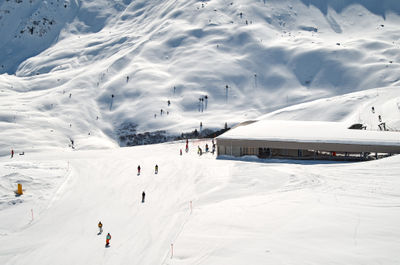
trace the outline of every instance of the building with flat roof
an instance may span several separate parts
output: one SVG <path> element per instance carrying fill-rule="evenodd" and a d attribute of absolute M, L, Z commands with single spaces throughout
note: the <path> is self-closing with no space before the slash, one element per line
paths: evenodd
<path fill-rule="evenodd" d="M 285 158 L 308 159 L 355 160 L 361 160 L 377 158 L 383 156 L 400 153 L 400 133 L 388 131 L 373 131 L 352 129 L 348 129 L 348 124 L 340 122 L 300 121 L 264 120 L 242 123 L 216 138 L 218 156 L 224 155 L 228 155 L 237 157 L 247 155 L 253 155 L 263 158 Z"/>

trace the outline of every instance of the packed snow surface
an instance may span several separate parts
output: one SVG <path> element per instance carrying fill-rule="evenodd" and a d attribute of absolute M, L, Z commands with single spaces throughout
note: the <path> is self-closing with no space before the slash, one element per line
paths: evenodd
<path fill-rule="evenodd" d="M 370 162 L 350 163 L 300 162 L 272 160 L 266 163 L 219 160 L 209 153 L 199 157 L 196 153 L 197 147 L 211 142 L 190 141 L 190 152 L 179 156 L 179 149 L 184 147 L 184 142 L 98 151 L 50 152 L 0 159 L 1 188 L 0 263 L 9 265 L 22 264 L 240 264 L 398 264 L 400 243 L 400 172 L 398 156 Z M 18 198 L 12 195 L 18 181 L 23 181 L 24 194 Z M 112 236 L 110 248 L 105 248 L 105 237 L 108 232 Z M 97 224 L 100 220 L 103 224 L 104 234 L 98 235 Z M 145 202 L 141 203 L 142 190 L 146 193 Z M 159 167 L 159 174 L 153 173 L 156 163 Z M 141 165 L 141 174 L 137 175 L 137 165 Z"/>

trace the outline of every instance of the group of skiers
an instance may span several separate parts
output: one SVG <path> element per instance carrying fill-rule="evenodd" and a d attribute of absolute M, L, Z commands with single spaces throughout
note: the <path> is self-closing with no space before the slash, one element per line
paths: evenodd
<path fill-rule="evenodd" d="M 111 238 L 111 236 L 109 232 L 106 237 L 106 243 L 105 247 L 109 247 Z M 103 231 L 103 225 L 100 220 L 98 224 L 99 231 L 98 235 L 101 235 Z"/>
<path fill-rule="evenodd" d="M 106 243 L 105 247 L 109 247 L 110 245 L 111 236 L 109 232 L 106 237 Z M 98 235 L 101 235 L 103 231 L 103 225 L 100 220 L 98 224 L 99 231 Z M 143 191 L 142 194 L 142 201 L 140 202 L 144 203 L 145 201 L 145 191 Z M 141 168 L 140 165 L 138 165 L 137 170 L 137 175 L 140 175 Z M 156 163 L 155 168 L 155 174 L 158 174 L 158 166 Z"/>
<path fill-rule="evenodd" d="M 106 237 L 106 243 L 105 247 L 109 247 L 110 245 L 111 236 L 109 232 Z M 98 235 L 102 234 L 103 230 L 103 225 L 100 220 L 98 224 L 99 231 Z M 185 152 L 188 152 L 189 150 L 189 142 L 187 138 L 186 141 L 186 145 Z M 140 202 L 144 203 L 145 201 L 145 197 L 146 195 L 144 190 L 142 193 L 142 201 Z M 141 167 L 142 166 L 138 165 L 137 170 L 137 175 L 139 176 L 141 172 Z M 214 153 L 215 149 L 215 144 L 213 139 L 212 141 L 212 153 Z M 154 170 L 154 174 L 158 174 L 158 166 L 156 163 Z M 199 155 L 202 155 L 202 150 L 199 145 L 198 147 L 198 151 Z M 207 143 L 205 146 L 205 151 L 208 152 L 209 152 L 209 147 Z M 180 155 L 182 155 L 182 149 L 180 149 Z"/>
<path fill-rule="evenodd" d="M 138 165 L 137 170 L 137 175 L 140 175 L 141 169 L 140 165 Z M 155 172 L 154 170 L 155 174 L 158 174 L 158 166 L 156 163 L 155 168 Z"/>
<path fill-rule="evenodd" d="M 214 139 L 212 139 L 212 149 L 211 153 L 214 154 L 215 152 L 216 144 L 214 143 Z M 200 157 L 203 153 L 203 151 L 201 147 L 199 145 L 198 148 L 198 154 Z M 207 143 L 205 146 L 205 151 L 206 153 L 209 152 L 209 147 Z"/>
<path fill-rule="evenodd" d="M 212 139 L 212 149 L 211 153 L 214 154 L 215 152 L 216 145 L 214 141 L 214 139 Z M 189 142 L 187 138 L 186 141 L 185 152 L 188 153 L 189 149 Z M 199 145 L 198 148 L 197 153 L 201 156 L 203 153 L 203 151 L 201 147 Z M 210 151 L 209 149 L 209 145 L 207 143 L 205 146 L 205 151 L 206 153 Z M 180 156 L 184 155 L 183 154 L 182 149 L 180 149 Z"/>

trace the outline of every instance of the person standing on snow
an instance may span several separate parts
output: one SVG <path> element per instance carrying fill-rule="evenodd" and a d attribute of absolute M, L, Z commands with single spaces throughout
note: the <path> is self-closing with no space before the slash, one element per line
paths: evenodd
<path fill-rule="evenodd" d="M 111 238 L 111 236 L 109 232 L 106 237 L 106 247 L 110 247 L 109 246 Z"/>
<path fill-rule="evenodd" d="M 155 174 L 158 174 L 158 165 L 156 163 L 155 168 Z"/>
<path fill-rule="evenodd" d="M 14 150 L 12 148 L 11 150 L 11 158 L 13 158 L 14 154 Z"/>
<path fill-rule="evenodd" d="M 102 226 L 103 226 L 100 220 L 98 224 L 99 229 L 99 233 L 100 235 L 103 231 Z"/>
<path fill-rule="evenodd" d="M 143 190 L 142 195 L 142 203 L 146 202 L 145 201 L 145 193 Z"/>
<path fill-rule="evenodd" d="M 182 149 L 180 149 L 180 156 L 182 156 Z"/>
<path fill-rule="evenodd" d="M 138 165 L 137 170 L 138 171 L 137 175 L 140 175 L 140 171 L 141 169 L 140 165 Z"/>

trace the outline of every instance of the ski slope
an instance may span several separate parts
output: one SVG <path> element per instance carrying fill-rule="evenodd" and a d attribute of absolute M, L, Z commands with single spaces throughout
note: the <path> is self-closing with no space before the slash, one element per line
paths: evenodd
<path fill-rule="evenodd" d="M 227 123 L 229 127 L 243 121 L 258 119 L 320 121 L 342 122 L 346 124 L 362 123 L 370 130 L 378 130 L 382 121 L 392 131 L 400 131 L 400 40 L 400 6 L 398 0 L 265 0 L 210 1 L 140 0 L 0 0 L 0 147 L 0 265 L 149 264 L 280 264 L 284 265 L 335 264 L 400 264 L 400 203 L 399 156 L 359 163 L 341 163 L 268 160 L 246 157 L 241 160 L 221 160 L 208 153 L 200 157 L 196 154 L 198 144 L 204 148 L 206 141 L 190 140 L 190 153 L 178 154 L 185 144 L 180 142 L 120 148 L 129 144 L 120 137 L 131 134 L 162 132 L 160 137 L 174 136 L 200 128 L 218 130 Z M 23 184 L 24 194 L 16 197 L 17 182 Z M 111 248 L 105 248 L 105 236 L 111 232 Z M 98 221 L 103 222 L 104 234 L 98 235 Z M 146 203 L 140 203 L 143 190 L 146 194 Z M 154 174 L 155 163 L 159 165 L 159 174 Z M 205 104 L 198 100 L 206 95 L 208 99 Z M 137 175 L 137 165 L 142 167 L 141 176 Z M 12 148 L 15 152 L 14 158 L 8 157 Z"/>
<path fill-rule="evenodd" d="M 34 171 L 38 168 L 48 167 L 34 181 L 41 181 L 55 175 L 60 176 L 37 188 L 33 181 L 24 182 L 25 194 L 18 198 L 23 201 L 15 206 L 2 197 L 0 263 L 9 265 L 20 264 L 242 264 L 398 264 L 400 257 L 397 250 L 400 246 L 400 199 L 399 156 L 376 161 L 356 163 L 302 162 L 274 160 L 263 162 L 216 160 L 214 156 L 208 153 L 200 157 L 195 153 L 198 145 L 204 146 L 205 142 L 190 142 L 190 152 L 179 156 L 179 149 L 184 147 L 184 143 L 172 143 L 95 151 L 81 151 L 58 153 L 47 152 L 12 158 L 4 157 L 0 159 L 3 186 L 7 179 L 14 181 L 6 173 L 19 172 L 23 168 Z M 105 248 L 105 235 L 109 232 L 112 236 L 110 248 Z M 104 233 L 98 236 L 97 222 L 102 220 Z M 140 202 L 142 190 L 146 192 L 145 204 Z M 160 172 L 154 175 L 154 167 L 157 162 Z M 38 193 L 52 195 L 37 199 Z M 141 175 L 137 175 L 137 165 L 141 165 Z M 32 221 L 31 208 L 35 214 Z M 171 243 L 174 248 L 171 254 Z"/>

